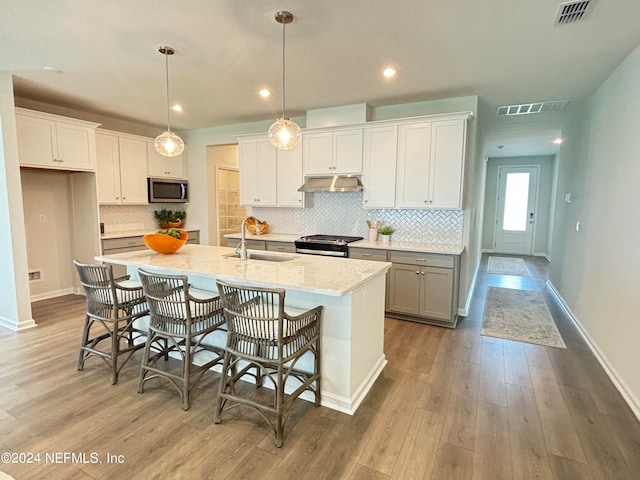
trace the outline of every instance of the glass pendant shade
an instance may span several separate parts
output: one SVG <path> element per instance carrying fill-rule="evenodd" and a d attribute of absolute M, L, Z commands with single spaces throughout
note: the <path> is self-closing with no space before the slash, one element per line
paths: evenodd
<path fill-rule="evenodd" d="M 268 131 L 268 137 L 271 144 L 277 148 L 283 150 L 287 150 L 292 148 L 298 144 L 302 136 L 301 128 L 294 122 L 286 118 L 281 118 L 272 124 Z"/>
<path fill-rule="evenodd" d="M 172 131 L 168 130 L 155 138 L 154 145 L 155 150 L 160 154 L 167 157 L 174 157 L 183 153 L 185 146 L 184 141 Z"/>
<path fill-rule="evenodd" d="M 167 115 L 167 130 L 155 138 L 154 143 L 155 150 L 160 154 L 166 157 L 176 157 L 183 153 L 185 146 L 184 141 L 177 135 L 171 131 L 170 124 L 170 112 L 169 89 L 169 76 L 168 57 L 174 54 L 175 50 L 171 47 L 165 46 L 161 46 L 157 50 L 165 56 L 166 91 Z"/>

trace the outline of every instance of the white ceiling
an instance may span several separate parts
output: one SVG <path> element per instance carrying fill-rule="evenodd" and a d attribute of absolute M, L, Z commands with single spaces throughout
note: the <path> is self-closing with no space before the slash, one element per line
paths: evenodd
<path fill-rule="evenodd" d="M 512 142 L 526 151 L 560 133 L 551 113 L 548 120 L 527 123 L 535 127 L 517 128 L 522 118 L 497 119 L 494 109 L 500 105 L 552 100 L 576 100 L 590 95 L 640 42 L 640 0 L 597 0 L 589 17 L 580 23 L 554 27 L 559 0 L 321 0 L 213 0 L 109 0 L 102 1 L 70 0 L 3 0 L 0 21 L 0 70 L 14 72 L 16 96 L 160 127 L 166 125 L 164 58 L 156 49 L 161 45 L 173 46 L 177 52 L 169 59 L 172 101 L 182 104 L 185 112 L 172 114 L 172 128 L 180 130 L 276 118 L 281 114 L 281 81 L 282 27 L 273 20 L 278 9 L 292 11 L 296 20 L 287 27 L 287 116 L 298 116 L 310 109 L 360 103 L 376 106 L 477 94 L 487 113 L 483 119 L 490 146 Z M 400 70 L 391 81 L 381 76 L 382 67 L 392 64 Z M 256 92 L 265 86 L 275 94 L 270 100 L 261 99 Z M 61 70 L 60 74 L 45 70 L 44 66 Z"/>

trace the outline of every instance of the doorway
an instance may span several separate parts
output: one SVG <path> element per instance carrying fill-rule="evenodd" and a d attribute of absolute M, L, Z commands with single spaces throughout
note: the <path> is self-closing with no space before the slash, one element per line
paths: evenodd
<path fill-rule="evenodd" d="M 246 214 L 244 207 L 239 205 L 239 172 L 237 168 L 216 166 L 216 171 L 217 211 L 217 219 L 218 245 L 226 246 L 226 240 L 224 235 L 228 233 L 237 233 L 241 228 L 242 221 Z"/>
<path fill-rule="evenodd" d="M 533 253 L 533 242 L 535 227 L 538 188 L 539 166 L 499 166 L 498 171 L 498 185 L 496 203 L 496 220 L 494 237 L 495 241 L 494 251 L 500 253 L 530 255 Z"/>

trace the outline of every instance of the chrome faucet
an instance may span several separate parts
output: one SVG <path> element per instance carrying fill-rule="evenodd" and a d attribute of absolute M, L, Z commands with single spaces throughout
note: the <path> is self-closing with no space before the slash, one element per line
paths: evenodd
<path fill-rule="evenodd" d="M 256 225 L 260 222 L 254 216 L 248 216 L 243 219 L 241 229 L 241 240 L 240 244 L 236 247 L 236 252 L 239 256 L 241 260 L 247 260 L 247 252 L 245 236 L 246 234 L 246 223 L 249 219 L 253 219 Z"/>

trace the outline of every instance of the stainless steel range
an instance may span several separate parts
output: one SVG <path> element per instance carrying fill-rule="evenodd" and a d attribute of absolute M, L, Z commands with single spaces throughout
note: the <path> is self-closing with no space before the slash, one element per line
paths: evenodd
<path fill-rule="evenodd" d="M 343 257 L 348 257 L 348 244 L 355 241 L 362 240 L 364 237 L 331 235 L 312 235 L 299 238 L 295 241 L 296 253 L 330 256 Z"/>

